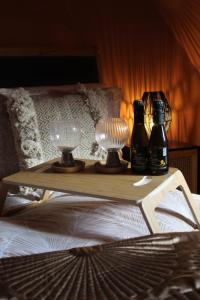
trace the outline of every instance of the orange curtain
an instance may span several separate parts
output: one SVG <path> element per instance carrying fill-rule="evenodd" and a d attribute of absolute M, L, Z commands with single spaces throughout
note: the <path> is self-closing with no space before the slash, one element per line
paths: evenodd
<path fill-rule="evenodd" d="M 171 1 L 167 0 L 157 0 L 158 7 L 160 12 L 166 21 L 168 25 L 171 29 L 174 35 L 179 43 L 183 48 L 187 54 L 191 62 L 199 72 L 200 70 L 200 0 L 175 0 Z"/>
<path fill-rule="evenodd" d="M 197 117 L 200 113 L 199 93 L 200 79 L 198 71 L 192 66 L 184 50 L 178 43 L 171 29 L 163 20 L 159 11 L 151 4 L 145 12 L 139 8 L 130 14 L 124 9 L 121 10 L 121 14 L 114 14 L 101 17 L 101 28 L 98 29 L 98 38 L 96 42 L 98 46 L 103 82 L 108 85 L 114 85 L 122 88 L 124 94 L 121 107 L 121 116 L 127 120 L 130 130 L 133 126 L 133 116 L 132 103 L 134 99 L 141 98 L 144 91 L 160 90 L 164 91 L 172 108 L 172 125 L 168 135 L 169 139 L 197 144 L 200 144 L 200 134 L 197 132 L 200 127 L 200 118 Z"/>
<path fill-rule="evenodd" d="M 169 139 L 196 144 L 200 145 L 200 102 L 200 76 L 199 69 L 200 65 L 199 48 L 200 39 L 199 32 L 200 0 L 143 0 L 107 1 L 103 0 L 98 2 L 87 0 L 78 3 L 73 0 L 66 3 L 71 15 L 71 25 L 79 34 L 82 45 L 89 44 L 96 46 L 99 61 L 101 76 L 103 83 L 110 86 L 117 86 L 123 89 L 123 96 L 120 115 L 126 119 L 131 130 L 133 126 L 133 116 L 132 103 L 134 99 L 141 98 L 144 91 L 163 90 L 172 108 L 172 125 L 168 134 Z"/>

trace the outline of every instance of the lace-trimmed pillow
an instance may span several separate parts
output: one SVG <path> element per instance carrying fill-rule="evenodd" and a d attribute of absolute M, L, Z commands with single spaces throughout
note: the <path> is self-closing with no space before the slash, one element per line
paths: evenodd
<path fill-rule="evenodd" d="M 84 93 L 78 89 L 76 92 L 62 93 L 55 91 L 40 95 L 33 95 L 32 98 L 35 108 L 37 117 L 38 125 L 41 137 L 41 143 L 45 161 L 61 155 L 59 153 L 50 140 L 49 132 L 50 122 L 57 120 L 69 120 L 73 119 L 78 120 L 83 133 L 81 140 L 81 144 L 72 152 L 75 158 L 91 159 L 104 158 L 104 154 L 101 150 L 94 153 L 93 145 L 95 141 L 95 125 L 97 120 L 108 115 L 106 108 L 106 100 L 102 93 L 98 93 L 90 90 Z M 102 101 L 102 107 L 97 103 Z"/>
<path fill-rule="evenodd" d="M 8 110 L 11 127 L 13 132 L 15 147 L 17 154 L 18 160 L 18 164 L 20 169 L 25 169 L 41 163 L 44 161 L 43 152 L 41 147 L 41 143 L 40 134 L 38 128 L 37 118 L 36 114 L 32 100 L 27 91 L 22 88 L 20 88 L 13 91 L 11 91 L 7 99 L 7 110 Z M 26 195 L 30 195 L 40 197 L 41 190 L 27 187 L 22 187 L 22 185 L 19 189 L 20 193 Z"/>
<path fill-rule="evenodd" d="M 24 88 L 20 88 L 13 91 L 9 96 L 7 102 L 7 107 L 9 115 L 10 121 L 14 136 L 15 146 L 18 156 L 20 169 L 25 169 L 31 167 L 40 163 L 44 161 L 40 135 L 38 128 L 38 125 L 36 113 L 32 100 L 28 92 Z"/>
<path fill-rule="evenodd" d="M 105 153 L 99 150 L 95 152 L 95 126 L 99 119 L 110 115 L 119 116 L 120 92 L 116 98 L 116 94 L 114 102 L 114 96 L 113 89 L 99 88 L 94 89 L 86 87 L 82 85 L 77 85 L 72 92 L 62 91 L 58 88 L 47 90 L 41 94 L 30 94 L 27 90 L 20 88 L 13 91 L 9 97 L 8 104 L 8 110 L 15 139 L 15 143 L 20 163 L 20 168 L 26 168 L 61 155 L 52 144 L 49 135 L 49 127 L 52 120 L 75 119 L 79 120 L 83 133 L 81 144 L 73 153 L 75 157 L 86 159 L 100 159 L 105 158 Z M 114 107 L 118 112 L 112 111 Z"/>

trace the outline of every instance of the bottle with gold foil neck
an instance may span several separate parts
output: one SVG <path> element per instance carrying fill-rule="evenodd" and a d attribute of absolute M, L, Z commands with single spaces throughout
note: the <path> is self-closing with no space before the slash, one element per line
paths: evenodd
<path fill-rule="evenodd" d="M 144 173 L 147 171 L 148 157 L 148 138 L 146 130 L 144 124 L 144 105 L 142 100 L 135 100 L 133 104 L 134 112 L 134 124 L 131 139 L 130 155 L 131 161 L 131 168 L 133 173 Z"/>
<path fill-rule="evenodd" d="M 154 125 L 153 125 L 150 137 L 149 146 L 149 167 L 151 174 L 156 175 L 161 175 L 167 173 L 169 168 L 168 149 L 168 143 L 164 124 L 165 118 L 165 109 L 163 101 L 159 99 L 160 100 L 154 100 L 153 103 L 153 121 Z"/>

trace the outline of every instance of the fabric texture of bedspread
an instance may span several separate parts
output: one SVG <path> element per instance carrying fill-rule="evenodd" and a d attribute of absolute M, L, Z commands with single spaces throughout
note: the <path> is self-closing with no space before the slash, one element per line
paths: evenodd
<path fill-rule="evenodd" d="M 113 201 L 74 195 L 58 193 L 53 192 L 48 202 L 32 208 L 28 208 L 14 215 L 0 218 L 0 257 L 31 254 L 57 250 L 68 249 L 75 247 L 88 246 L 150 234 L 149 233 L 138 207 L 128 204 L 117 203 Z M 178 212 L 187 218 L 193 220 L 184 198 L 180 191 L 176 191 L 168 193 L 162 203 L 161 208 L 165 208 Z M 169 214 L 161 212 L 156 212 L 160 226 L 163 232 L 182 231 L 190 231 L 194 229 L 182 220 Z M 7 202 L 7 206 L 14 206 L 16 203 L 25 204 L 29 201 L 21 198 L 10 196 Z M 194 195 L 198 203 L 200 208 L 200 195 Z"/>

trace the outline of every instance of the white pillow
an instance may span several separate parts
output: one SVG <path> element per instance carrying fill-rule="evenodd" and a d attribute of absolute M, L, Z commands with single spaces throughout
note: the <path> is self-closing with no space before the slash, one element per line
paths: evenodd
<path fill-rule="evenodd" d="M 21 168 L 27 168 L 38 164 L 60 155 L 50 141 L 49 132 L 50 121 L 64 119 L 78 119 L 84 132 L 81 144 L 74 152 L 74 156 L 85 159 L 100 159 L 104 158 L 101 152 L 98 158 L 94 152 L 93 146 L 95 139 L 94 135 L 96 122 L 100 119 L 112 115 L 116 117 L 119 116 L 119 110 L 121 94 L 119 89 L 99 88 L 88 88 L 82 85 L 76 85 L 73 89 L 67 90 L 57 87 L 45 90 L 41 93 L 34 93 L 30 94 L 28 90 L 23 88 L 19 88 L 12 91 L 8 98 L 7 105 L 19 161 Z"/>

